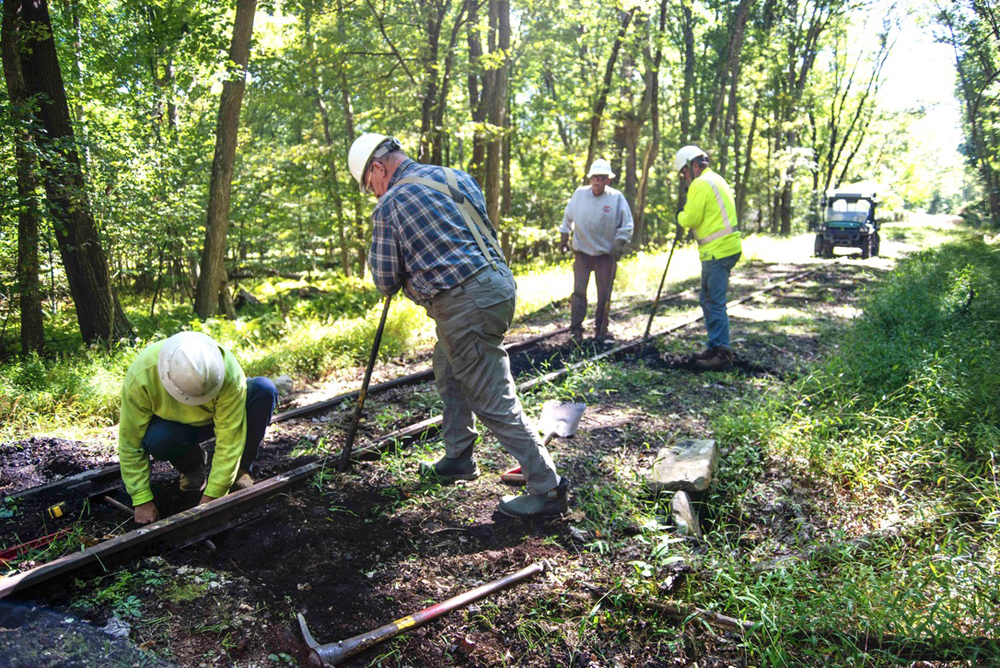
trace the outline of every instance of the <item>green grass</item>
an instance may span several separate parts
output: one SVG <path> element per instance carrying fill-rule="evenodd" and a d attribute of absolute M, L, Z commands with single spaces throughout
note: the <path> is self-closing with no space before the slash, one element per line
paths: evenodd
<path fill-rule="evenodd" d="M 757 650 L 763 664 L 790 658 L 768 653 L 781 644 L 798 656 L 827 657 L 860 665 L 862 655 L 845 639 L 859 633 L 954 644 L 953 658 L 969 657 L 965 637 L 993 637 L 1000 604 L 995 593 L 1000 583 L 1000 533 L 997 529 L 1000 505 L 996 457 L 1000 449 L 1000 415 L 996 398 L 1000 395 L 1000 352 L 995 344 L 1000 313 L 1000 250 L 972 240 L 914 254 L 864 295 L 861 315 L 842 335 L 837 356 L 794 386 L 772 390 L 756 400 L 732 407 L 712 423 L 720 440 L 730 445 L 720 470 L 718 530 L 711 535 L 710 582 L 687 593 L 693 602 L 725 601 L 726 614 L 761 622 L 773 648 Z M 743 511 L 756 484 L 771 466 L 803 484 L 832 491 L 836 499 L 831 525 L 848 528 L 841 541 L 793 546 L 806 556 L 760 572 L 752 568 L 733 541 L 752 519 Z M 851 546 L 846 540 L 863 532 L 871 537 L 864 549 Z"/>

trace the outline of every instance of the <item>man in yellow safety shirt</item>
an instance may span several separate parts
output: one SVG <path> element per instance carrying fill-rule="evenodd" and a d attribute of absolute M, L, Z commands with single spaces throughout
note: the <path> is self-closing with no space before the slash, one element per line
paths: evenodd
<path fill-rule="evenodd" d="M 265 377 L 245 378 L 243 370 L 231 353 L 205 334 L 198 332 L 183 332 L 150 344 L 140 353 L 127 371 L 122 390 L 118 451 L 124 485 L 132 500 L 137 524 L 147 524 L 160 518 L 150 485 L 150 458 L 169 462 L 180 472 L 180 491 L 201 492 L 200 504 L 253 485 L 251 469 L 277 401 L 277 392 L 273 383 Z M 200 444 L 214 436 L 216 441 L 210 475 L 206 475 L 207 455 Z"/>
<path fill-rule="evenodd" d="M 704 315 L 708 338 L 707 349 L 696 356 L 696 366 L 709 370 L 722 370 L 732 367 L 733 355 L 730 347 L 729 320 L 726 308 L 728 283 L 731 271 L 742 254 L 741 236 L 737 228 L 736 208 L 732 190 L 723 178 L 710 169 L 708 155 L 697 146 L 689 145 L 676 152 L 675 164 L 683 181 L 689 185 L 686 202 L 678 214 L 678 224 L 683 228 L 692 229 L 698 242 L 700 259 L 702 263 L 700 301 Z"/>

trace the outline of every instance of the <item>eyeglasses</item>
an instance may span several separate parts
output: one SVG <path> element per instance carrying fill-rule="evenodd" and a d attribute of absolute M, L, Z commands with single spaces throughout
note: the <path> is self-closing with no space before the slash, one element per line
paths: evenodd
<path fill-rule="evenodd" d="M 606 175 L 597 175 L 595 174 L 590 177 L 591 182 L 592 181 L 606 181 L 610 180 L 608 176 Z"/>
<path fill-rule="evenodd" d="M 372 174 L 373 176 L 374 161 L 369 165 L 365 179 L 365 189 L 370 192 L 372 192 L 371 184 Z"/>

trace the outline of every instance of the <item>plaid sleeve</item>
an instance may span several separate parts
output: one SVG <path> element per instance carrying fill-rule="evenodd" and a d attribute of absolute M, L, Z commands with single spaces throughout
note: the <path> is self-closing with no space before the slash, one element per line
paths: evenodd
<path fill-rule="evenodd" d="M 374 282 L 379 291 L 387 295 L 395 294 L 403 284 L 403 266 L 401 260 L 400 248 L 394 233 L 396 213 L 392 201 L 387 201 L 373 213 L 373 240 L 369 254 L 369 264 Z"/>

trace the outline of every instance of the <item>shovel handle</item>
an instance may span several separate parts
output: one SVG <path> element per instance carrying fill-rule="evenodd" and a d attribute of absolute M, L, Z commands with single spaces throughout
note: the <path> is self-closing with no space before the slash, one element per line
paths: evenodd
<path fill-rule="evenodd" d="M 338 471 L 343 472 L 348 468 L 354 440 L 357 432 L 373 369 L 377 357 L 391 301 L 391 295 L 386 295 L 383 309 L 368 362 L 362 386 L 358 395 L 357 406 L 339 460 Z"/>
<path fill-rule="evenodd" d="M 648 340 L 653 320 L 660 300 L 662 289 L 664 285 L 666 276 L 675 250 L 679 241 L 679 237 L 675 237 L 668 258 L 650 314 L 642 341 L 644 346 Z"/>

